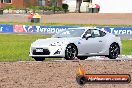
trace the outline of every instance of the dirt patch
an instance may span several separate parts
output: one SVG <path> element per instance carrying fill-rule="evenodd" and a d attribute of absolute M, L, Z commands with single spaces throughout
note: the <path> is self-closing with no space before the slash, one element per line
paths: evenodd
<path fill-rule="evenodd" d="M 78 85 L 76 81 L 76 77 L 77 69 L 79 62 L 87 71 L 87 73 L 92 74 L 128 74 L 132 75 L 132 61 L 84 61 L 74 62 L 70 61 L 60 62 L 56 62 L 50 61 L 52 62 L 47 61 L 49 62 L 4 62 L 0 63 L 0 88 L 106 88 L 107 85 L 107 88 L 132 88 L 132 82 L 128 84 L 87 84 L 83 86 Z"/>

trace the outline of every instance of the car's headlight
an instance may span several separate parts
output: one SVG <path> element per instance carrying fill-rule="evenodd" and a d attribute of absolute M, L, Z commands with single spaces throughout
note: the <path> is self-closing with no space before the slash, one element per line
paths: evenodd
<path fill-rule="evenodd" d="M 64 43 L 62 42 L 57 42 L 50 44 L 50 46 L 60 46 Z"/>

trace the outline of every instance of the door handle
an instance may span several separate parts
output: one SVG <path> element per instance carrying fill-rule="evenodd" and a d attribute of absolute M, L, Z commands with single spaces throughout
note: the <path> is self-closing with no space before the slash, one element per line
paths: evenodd
<path fill-rule="evenodd" d="M 99 42 L 102 42 L 100 39 Z"/>

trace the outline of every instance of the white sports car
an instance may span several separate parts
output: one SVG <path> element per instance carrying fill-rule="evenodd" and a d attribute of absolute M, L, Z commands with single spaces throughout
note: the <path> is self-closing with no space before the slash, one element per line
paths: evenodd
<path fill-rule="evenodd" d="M 30 56 L 36 60 L 37 61 L 41 61 L 45 60 L 45 58 L 53 57 L 53 58 L 57 57 L 61 57 L 66 59 L 67 60 L 72 60 L 76 58 L 76 57 L 81 60 L 85 60 L 87 57 L 92 56 L 105 56 L 111 59 L 116 59 L 120 53 L 121 51 L 121 42 L 120 38 L 114 35 L 109 33 L 104 30 L 100 30 L 96 28 L 85 28 L 81 27 L 79 28 L 73 28 L 62 31 L 55 35 L 51 38 L 43 39 L 39 39 L 32 43 L 30 49 Z"/>

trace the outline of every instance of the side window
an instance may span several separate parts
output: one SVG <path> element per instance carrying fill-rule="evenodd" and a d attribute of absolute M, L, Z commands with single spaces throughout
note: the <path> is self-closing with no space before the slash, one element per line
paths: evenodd
<path fill-rule="evenodd" d="M 85 34 L 91 34 L 91 30 L 90 29 L 86 31 Z"/>
<path fill-rule="evenodd" d="M 106 35 L 106 33 L 104 32 L 99 30 L 100 34 L 100 37 L 102 37 Z"/>
<path fill-rule="evenodd" d="M 83 36 L 84 38 L 87 34 L 91 34 L 91 30 L 90 29 L 86 31 Z"/>
<path fill-rule="evenodd" d="M 95 29 L 94 28 L 91 32 L 91 34 L 93 38 L 98 37 L 100 37 L 100 33 L 99 30 Z"/>
<path fill-rule="evenodd" d="M 87 30 L 83 36 L 84 38 L 87 34 L 91 34 L 91 38 L 100 37 L 102 37 L 106 35 L 106 33 L 97 29 L 91 29 Z"/>

